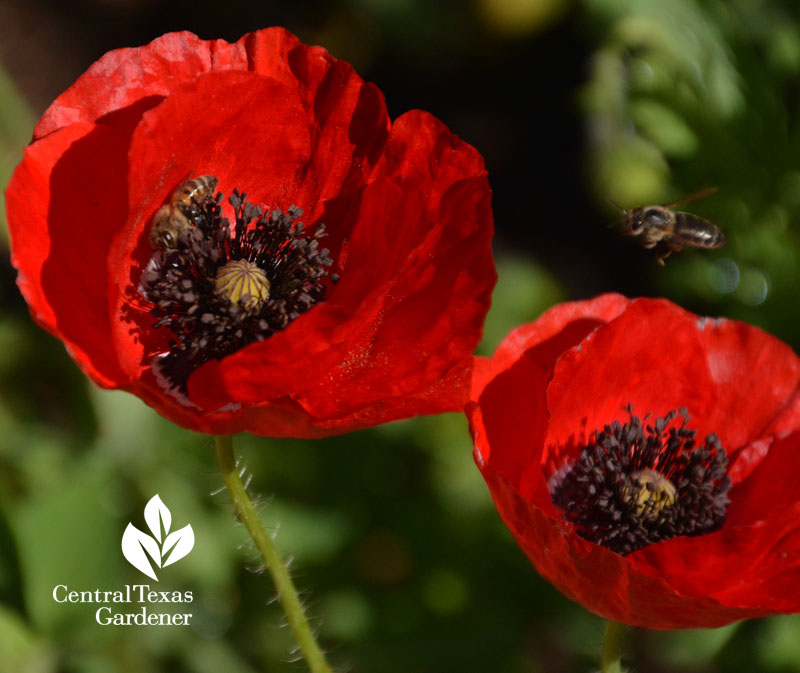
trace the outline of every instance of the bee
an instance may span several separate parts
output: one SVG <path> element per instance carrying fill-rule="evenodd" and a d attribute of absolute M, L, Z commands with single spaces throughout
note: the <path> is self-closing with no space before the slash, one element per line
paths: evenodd
<path fill-rule="evenodd" d="M 718 191 L 713 186 L 693 193 L 675 202 L 665 205 L 651 205 L 633 208 L 629 211 L 622 209 L 625 219 L 622 231 L 623 235 L 639 236 L 642 247 L 655 250 L 656 260 L 661 266 L 665 266 L 665 259 L 673 252 L 679 252 L 684 246 L 710 249 L 722 247 L 726 242 L 726 237 L 720 228 L 714 224 L 693 214 L 682 212 L 675 212 L 675 208 L 709 196 Z"/>
<path fill-rule="evenodd" d="M 187 181 L 183 184 L 171 195 L 169 203 L 161 206 L 154 216 L 153 223 L 149 236 L 149 240 L 153 248 L 165 251 L 176 249 L 181 232 L 192 226 L 187 213 L 200 205 L 207 199 L 213 197 L 219 179 L 211 175 L 202 175 Z"/>

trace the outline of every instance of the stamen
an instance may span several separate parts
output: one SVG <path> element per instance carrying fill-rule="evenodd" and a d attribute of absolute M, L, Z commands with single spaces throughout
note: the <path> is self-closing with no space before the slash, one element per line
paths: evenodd
<path fill-rule="evenodd" d="M 211 195 L 217 184 L 215 176 L 201 176 L 183 187 L 191 187 L 190 199 L 180 189 L 169 204 L 160 208 L 154 220 L 149 239 L 153 248 L 152 259 L 142 274 L 139 293 L 151 306 L 156 328 L 167 327 L 174 335 L 167 353 L 152 353 L 152 366 L 158 378 L 178 399 L 185 401 L 187 379 L 197 367 L 212 359 L 221 359 L 254 342 L 264 340 L 325 299 L 328 282 L 337 282 L 338 274 L 327 273 L 333 262 L 327 248 L 320 248 L 318 239 L 325 235 L 324 224 L 308 230 L 299 219 L 304 211 L 294 205 L 284 212 L 279 209 L 265 212 L 247 201 L 245 195 L 234 190 L 229 200 L 234 209 L 235 225 L 231 227 L 220 206 L 222 194 Z"/>
<path fill-rule="evenodd" d="M 696 431 L 688 428 L 689 415 L 686 409 L 674 411 L 646 426 L 633 413 L 630 405 L 626 408 L 631 419 L 623 425 L 618 421 L 604 427 L 582 451 L 576 462 L 561 469 L 550 489 L 553 503 L 564 510 L 564 518 L 572 523 L 579 535 L 623 555 L 653 543 L 679 536 L 698 536 L 720 528 L 724 523 L 731 481 L 727 473 L 728 459 L 716 435 L 710 433 L 701 446 L 695 446 Z M 680 427 L 667 427 L 679 414 L 683 418 Z"/>

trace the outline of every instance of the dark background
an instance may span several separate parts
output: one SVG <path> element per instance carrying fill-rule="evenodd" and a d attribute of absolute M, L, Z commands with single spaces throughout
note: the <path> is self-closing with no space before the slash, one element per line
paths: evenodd
<path fill-rule="evenodd" d="M 392 118 L 413 107 L 429 110 L 484 154 L 494 194 L 499 282 L 481 353 L 490 353 L 511 327 L 534 318 L 556 301 L 589 297 L 607 291 L 667 297 L 697 312 L 743 319 L 768 329 L 798 348 L 798 242 L 800 19 L 792 2 L 615 0 L 488 0 L 437 2 L 418 0 L 341 0 L 334 2 L 157 2 L 153 0 L 99 0 L 67 3 L 32 0 L 0 3 L 0 177 L 5 184 L 45 107 L 107 49 L 144 44 L 166 31 L 189 29 L 204 38 L 237 39 L 250 30 L 282 24 L 308 43 L 321 44 L 382 89 Z M 227 509 L 217 469 L 211 439 L 176 429 L 129 395 L 97 390 L 82 377 L 59 343 L 32 325 L 5 254 L 0 291 L 0 670 L 74 673 L 301 671 L 266 577 L 243 567 L 255 557 Z M 489 671 L 515 673 L 592 671 L 602 638 L 602 621 L 562 597 L 541 580 L 503 528 L 473 462 L 465 420 L 458 414 L 405 422 L 316 443 L 237 437 L 269 526 L 280 527 L 277 542 L 294 559 L 294 574 L 332 660 L 341 671 L 388 673 Z M 143 580 L 119 554 L 119 539 L 129 520 L 141 526 L 143 504 L 158 491 L 177 522 L 192 522 L 198 546 L 165 577 L 163 589 L 194 590 L 194 628 L 99 628 L 91 606 L 56 606 L 49 593 L 60 582 L 77 589 L 110 588 Z M 781 616 L 711 631 L 660 633 L 634 630 L 628 642 L 636 671 L 800 671 L 800 620 Z M 685 207 L 721 225 L 730 241 L 721 251 L 685 251 L 660 268 L 634 241 L 620 238 L 612 199 L 626 207 L 671 201 L 708 185 L 720 188 L 714 197 Z"/>

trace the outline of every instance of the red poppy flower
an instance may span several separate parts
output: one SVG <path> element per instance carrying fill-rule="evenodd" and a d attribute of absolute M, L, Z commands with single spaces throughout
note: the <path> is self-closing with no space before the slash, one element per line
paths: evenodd
<path fill-rule="evenodd" d="M 414 415 L 461 409 L 467 397 L 473 350 L 480 337 L 495 277 L 490 250 L 492 219 L 488 181 L 481 156 L 429 114 L 413 110 L 390 123 L 381 92 L 320 47 L 307 47 L 282 28 L 250 33 L 236 43 L 204 41 L 187 32 L 167 34 L 144 47 L 109 52 L 47 109 L 7 190 L 7 211 L 18 283 L 37 322 L 61 339 L 85 373 L 101 386 L 131 391 L 181 426 L 218 434 L 248 431 L 265 435 L 306 437 L 328 435 Z"/>
<path fill-rule="evenodd" d="M 800 360 L 788 346 L 753 326 L 731 320 L 700 318 L 664 300 L 634 299 L 611 294 L 554 307 L 537 321 L 515 329 L 492 357 L 478 361 L 468 413 L 475 445 L 474 455 L 504 521 L 540 573 L 569 597 L 610 620 L 653 628 L 714 627 L 749 617 L 800 612 L 800 482 L 797 465 L 800 448 Z"/>

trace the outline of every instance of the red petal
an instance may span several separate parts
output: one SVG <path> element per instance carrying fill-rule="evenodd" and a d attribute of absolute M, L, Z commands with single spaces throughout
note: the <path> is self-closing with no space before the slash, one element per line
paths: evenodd
<path fill-rule="evenodd" d="M 630 301 L 621 295 L 607 294 L 588 301 L 562 304 L 549 310 L 535 322 L 517 328 L 501 343 L 489 364 L 480 366 L 473 383 L 473 399 L 478 399 L 488 435 L 486 443 L 477 443 L 481 458 L 526 496 L 532 496 L 541 485 L 542 475 L 538 460 L 531 457 L 533 452 L 541 452 L 548 420 L 545 391 L 558 357 L 565 351 L 579 343 L 598 327 L 615 318 L 629 305 Z M 547 507 L 549 494 L 540 504 Z"/>
<path fill-rule="evenodd" d="M 156 105 L 159 99 L 168 95 L 174 86 L 212 68 L 210 44 L 187 32 L 165 34 L 144 47 L 119 49 L 108 52 L 97 61 L 68 89 L 51 104 L 35 128 L 34 135 L 35 140 L 69 124 L 80 122 L 94 122 L 110 114 L 117 114 L 122 110 L 149 98 Z"/>
<path fill-rule="evenodd" d="M 735 483 L 741 480 L 763 455 L 768 445 L 763 442 L 751 446 L 754 441 L 785 429 L 798 426 L 800 419 L 800 409 L 791 409 L 790 402 L 800 386 L 800 360 L 789 346 L 764 331 L 741 322 L 723 319 L 714 320 L 701 318 L 699 323 L 701 343 L 715 390 L 716 404 L 709 411 L 706 425 L 719 435 L 731 461 L 731 475 Z"/>
<path fill-rule="evenodd" d="M 697 317 L 664 300 L 637 299 L 617 318 L 587 336 L 580 345 L 564 353 L 558 362 L 547 390 L 547 404 L 551 417 L 544 443 L 547 448 L 545 473 L 548 477 L 569 459 L 577 456 L 593 432 L 616 420 L 625 420 L 627 415 L 623 408 L 631 402 L 639 415 L 651 414 L 656 418 L 681 407 L 687 407 L 692 417 L 691 425 L 701 436 L 716 431 L 724 445 L 727 438 L 723 428 L 709 426 L 705 421 L 716 400 L 716 391 L 711 382 L 699 336 Z"/>
<path fill-rule="evenodd" d="M 372 419 L 388 420 L 410 416 L 414 407 L 432 412 L 462 409 L 467 396 L 472 353 L 482 334 L 482 318 L 488 309 L 495 273 L 490 252 L 491 224 L 490 193 L 482 160 L 475 150 L 452 135 L 445 126 L 426 113 L 412 112 L 399 118 L 393 126 L 386 152 L 390 159 L 386 170 L 399 173 L 370 184 L 358 206 L 358 221 L 348 245 L 348 261 L 332 302 L 359 288 L 372 288 L 381 298 L 381 313 L 361 343 L 356 343 L 341 365 L 297 397 L 312 415 L 324 418 L 336 415 L 336 409 Z M 375 389 L 385 391 L 373 410 Z M 360 310 L 353 319 L 361 319 Z"/>
<path fill-rule="evenodd" d="M 577 344 L 589 333 L 597 327 L 616 317 L 630 304 L 631 300 L 619 294 L 608 293 L 589 300 L 562 303 L 551 308 L 535 321 L 518 327 L 511 331 L 497 349 L 491 359 L 493 366 L 485 372 L 485 378 L 476 378 L 473 385 L 474 392 L 480 390 L 488 378 L 522 358 L 524 352 L 548 341 L 547 349 L 539 351 L 541 357 L 554 364 L 556 359 L 566 350 Z"/>
<path fill-rule="evenodd" d="M 13 251 L 12 262 L 19 271 L 18 283 L 36 321 L 64 341 L 70 353 L 93 380 L 103 386 L 113 386 L 125 378 L 109 338 L 111 327 L 108 304 L 109 286 L 106 254 L 111 238 L 125 224 L 127 199 L 125 188 L 127 138 L 106 127 L 76 123 L 26 148 L 24 159 L 15 171 L 6 193 L 8 219 Z"/>
<path fill-rule="evenodd" d="M 733 488 L 730 495 L 732 501 L 727 512 L 726 527 L 749 524 L 770 518 L 776 508 L 796 505 L 800 500 L 800 482 L 795 467 L 800 457 L 800 432 L 796 431 L 767 443 L 768 449 L 764 457 L 747 477 Z"/>
<path fill-rule="evenodd" d="M 110 115 L 114 118 L 127 108 L 151 107 L 167 96 L 180 84 L 208 72 L 233 70 L 258 72 L 287 81 L 295 80 L 289 62 L 294 49 L 304 52 L 309 49 L 285 29 L 275 27 L 249 34 L 232 44 L 222 40 L 204 41 L 188 31 L 168 33 L 141 47 L 117 49 L 107 52 L 50 106 L 35 128 L 34 138 L 39 138 L 71 123 L 98 121 Z M 334 61 L 323 49 L 312 49 L 319 60 Z"/>

